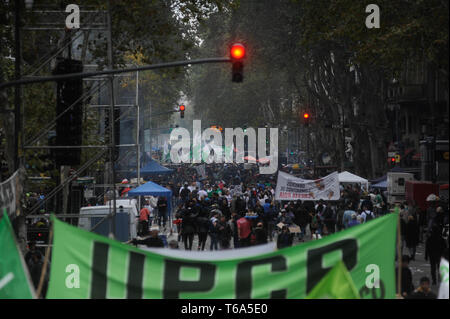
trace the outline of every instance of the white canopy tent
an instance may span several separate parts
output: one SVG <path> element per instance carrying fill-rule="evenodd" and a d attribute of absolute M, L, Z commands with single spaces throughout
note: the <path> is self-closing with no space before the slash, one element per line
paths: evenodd
<path fill-rule="evenodd" d="M 357 183 L 363 185 L 367 191 L 369 188 L 369 184 L 368 180 L 351 173 L 346 171 L 342 171 L 344 172 L 339 173 L 339 183 Z"/>

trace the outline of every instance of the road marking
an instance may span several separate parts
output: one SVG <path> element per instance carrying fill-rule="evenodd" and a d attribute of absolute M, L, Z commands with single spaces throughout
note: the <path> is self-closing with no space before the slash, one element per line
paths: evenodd
<path fill-rule="evenodd" d="M 14 276 L 14 274 L 12 273 L 8 273 L 4 278 L 0 280 L 0 290 L 5 286 L 11 281 L 13 280 Z"/>

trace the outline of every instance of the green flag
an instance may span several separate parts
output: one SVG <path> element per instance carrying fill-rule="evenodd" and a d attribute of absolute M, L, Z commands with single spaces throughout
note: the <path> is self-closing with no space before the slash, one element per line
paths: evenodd
<path fill-rule="evenodd" d="M 17 246 L 13 229 L 5 209 L 3 217 L 0 221 L 0 299 L 28 299 L 35 298 L 35 293 L 28 275 L 28 270 L 26 266 L 21 253 Z"/>
<path fill-rule="evenodd" d="M 372 299 L 395 298 L 395 252 L 397 215 L 389 214 L 372 221 L 325 237 L 321 239 L 278 250 L 273 248 L 254 252 L 259 247 L 270 248 L 270 245 L 224 251 L 202 253 L 165 249 L 143 250 L 75 227 L 53 218 L 54 234 L 50 279 L 47 298 L 134 298 L 165 298 L 228 299 L 277 298 L 305 299 L 338 262 L 343 262 L 361 298 Z"/>
<path fill-rule="evenodd" d="M 328 273 L 315 287 L 306 299 L 360 299 L 360 296 L 346 267 L 342 261 L 339 261 Z"/>

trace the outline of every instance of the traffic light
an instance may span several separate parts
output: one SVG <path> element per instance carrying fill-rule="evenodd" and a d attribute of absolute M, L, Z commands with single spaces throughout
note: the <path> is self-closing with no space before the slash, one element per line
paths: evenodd
<path fill-rule="evenodd" d="M 396 161 L 395 157 L 388 157 L 388 163 L 389 167 L 393 167 L 396 166 Z"/>
<path fill-rule="evenodd" d="M 310 113 L 306 112 L 303 112 L 302 115 L 302 119 L 304 124 L 307 125 L 310 123 L 311 117 Z"/>
<path fill-rule="evenodd" d="M 245 52 L 245 47 L 240 43 L 234 43 L 231 47 L 230 51 L 230 55 L 232 62 L 232 82 L 242 82 L 243 80 L 243 59 L 245 56 L 246 50 Z"/>
<path fill-rule="evenodd" d="M 82 142 L 82 107 L 83 81 L 80 77 L 79 79 L 70 79 L 57 82 L 57 100 L 56 115 L 59 117 L 56 122 L 56 146 L 80 146 Z M 56 165 L 79 165 L 81 157 L 81 149 L 56 149 L 54 153 L 56 158 Z M 68 59 L 63 59 L 57 63 L 56 67 L 53 74 L 57 75 L 61 74 L 80 73 L 83 71 L 83 66 L 81 61 Z"/>
<path fill-rule="evenodd" d="M 180 105 L 179 109 L 180 113 L 180 118 L 184 119 L 184 110 L 187 108 L 183 105 Z"/>

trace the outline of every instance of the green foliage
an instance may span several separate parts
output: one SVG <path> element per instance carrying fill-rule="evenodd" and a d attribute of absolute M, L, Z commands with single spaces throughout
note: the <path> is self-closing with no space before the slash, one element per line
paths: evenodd
<path fill-rule="evenodd" d="M 386 74 L 399 73 L 402 69 L 407 58 L 414 57 L 422 57 L 448 72 L 448 40 L 449 26 L 448 1 L 434 0 L 399 0 L 395 1 L 381 0 L 376 2 L 380 9 L 380 28 L 368 29 L 365 24 L 366 17 L 370 14 L 365 12 L 366 6 L 373 2 L 367 1 L 337 0 L 303 1 L 303 14 L 301 25 L 305 35 L 301 45 L 312 47 L 324 42 L 338 43 L 353 54 L 355 62 L 370 65 L 385 70 Z"/>

